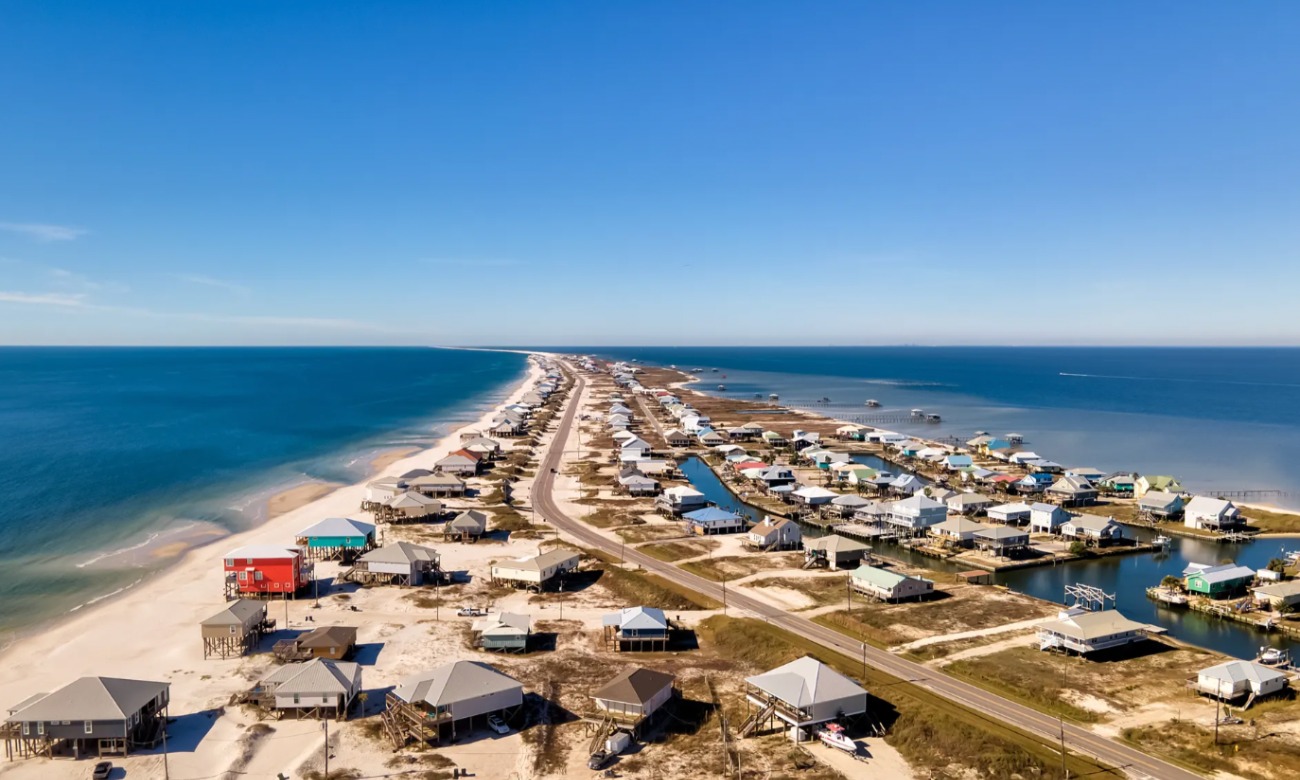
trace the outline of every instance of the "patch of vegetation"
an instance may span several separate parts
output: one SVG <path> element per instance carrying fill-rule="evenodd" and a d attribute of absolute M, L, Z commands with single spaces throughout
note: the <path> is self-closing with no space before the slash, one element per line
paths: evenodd
<path fill-rule="evenodd" d="M 1047 713 L 1080 723 L 1093 723 L 1102 719 L 1099 714 L 1072 704 L 1067 700 L 1067 691 L 1075 690 L 1064 685 L 1068 678 L 1060 674 L 1047 674 L 1036 664 L 1022 664 L 1017 661 L 1028 652 L 1041 656 L 1041 651 L 1027 648 L 1017 648 L 1011 651 L 956 661 L 946 667 L 948 673 L 1003 696 Z"/>
<path fill-rule="evenodd" d="M 720 604 L 689 589 L 650 573 L 628 570 L 612 564 L 603 564 L 603 573 L 599 581 L 611 594 L 624 603 L 673 610 L 705 610 L 720 608 Z"/>
<path fill-rule="evenodd" d="M 620 528 L 614 532 L 628 544 L 634 544 L 651 541 L 659 541 L 686 537 L 686 533 L 679 524 L 649 524 L 643 523 L 634 527 Z"/>
<path fill-rule="evenodd" d="M 1239 770 L 1227 753 L 1236 751 L 1238 743 L 1213 745 L 1213 733 L 1190 723 L 1167 722 L 1163 724 L 1126 728 L 1120 732 L 1120 737 L 1143 751 L 1162 756 L 1204 772 L 1231 772 L 1253 778 L 1265 777 L 1256 772 Z M 1299 765 L 1294 771 L 1300 771 Z"/>
<path fill-rule="evenodd" d="M 351 768 L 341 768 L 336 770 L 332 770 L 327 774 L 320 770 L 307 770 L 302 773 L 303 780 L 357 780 L 363 776 L 359 770 Z"/>
<path fill-rule="evenodd" d="M 758 620 L 712 616 L 697 627 L 701 642 L 713 646 L 723 657 L 766 670 L 804 655 L 812 656 L 889 698 L 871 697 L 871 719 L 889 729 L 885 741 L 896 748 L 913 767 L 927 770 L 932 778 L 975 777 L 1037 777 L 1062 780 L 1061 761 L 1055 747 L 1021 731 L 892 676 L 870 667 L 864 672 L 861 662 L 831 651 L 809 640 Z M 1071 777 L 1120 777 L 1124 776 L 1079 754 L 1069 754 L 1066 764 Z"/>
<path fill-rule="evenodd" d="M 719 546 L 716 540 L 695 538 L 680 541 L 652 544 L 640 547 L 638 551 L 658 560 L 669 562 L 673 562 L 706 554 Z"/>

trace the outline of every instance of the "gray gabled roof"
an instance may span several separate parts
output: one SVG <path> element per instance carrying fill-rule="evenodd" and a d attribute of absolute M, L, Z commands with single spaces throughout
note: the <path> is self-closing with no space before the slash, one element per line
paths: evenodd
<path fill-rule="evenodd" d="M 482 532 L 486 529 L 487 519 L 487 515 L 481 511 L 475 510 L 466 510 L 455 517 L 449 524 L 449 528 L 460 531 L 477 532 Z"/>
<path fill-rule="evenodd" d="M 748 678 L 747 682 L 789 704 L 802 708 L 807 708 L 822 702 L 834 701 L 855 696 L 865 696 L 866 691 L 852 680 L 813 658 L 805 656 L 764 674 Z"/>
<path fill-rule="evenodd" d="M 404 541 L 398 541 L 369 551 L 361 556 L 359 560 L 371 563 L 408 563 L 430 561 L 436 564 L 439 560 L 439 554 L 432 548 L 419 545 Z"/>
<path fill-rule="evenodd" d="M 667 630 L 668 623 L 662 609 L 638 606 L 622 609 L 618 612 L 605 615 L 602 619 L 602 626 L 617 626 L 622 630 L 626 629 L 639 630 Z"/>
<path fill-rule="evenodd" d="M 513 634 L 522 633 L 526 634 L 530 631 L 531 621 L 530 616 L 523 614 L 503 612 L 481 618 L 473 623 L 472 628 L 474 632 L 493 634 Z"/>
<path fill-rule="evenodd" d="M 347 518 L 333 517 L 324 519 L 298 532 L 297 537 L 301 538 L 316 537 L 334 537 L 373 536 L 377 527 L 373 524 Z"/>
<path fill-rule="evenodd" d="M 306 662 L 285 664 L 263 680 L 263 685 L 275 687 L 276 693 L 313 695 L 321 694 L 326 695 L 344 694 L 348 693 L 359 668 L 359 664 L 318 658 Z"/>
<path fill-rule="evenodd" d="M 105 677 L 82 677 L 50 694 L 34 696 L 13 712 L 7 721 L 11 722 L 103 720 L 108 721 L 123 720 L 139 711 L 169 688 L 170 683 Z"/>
<path fill-rule="evenodd" d="M 494 694 L 502 691 L 523 688 L 520 683 L 485 663 L 463 660 L 441 666 L 434 669 L 405 679 L 394 689 L 394 694 L 404 701 L 411 703 L 424 703 L 434 707 L 446 706 Z"/>
<path fill-rule="evenodd" d="M 219 612 L 201 622 L 201 626 L 219 626 L 242 625 L 251 619 L 265 615 L 266 611 L 266 604 L 262 601 L 247 599 L 240 599 L 231 603 Z"/>
<path fill-rule="evenodd" d="M 867 550 L 867 545 L 852 539 L 835 534 L 826 536 L 810 540 L 805 538 L 804 543 L 805 549 L 823 550 L 830 553 L 851 552 Z"/>
<path fill-rule="evenodd" d="M 1224 663 L 1209 667 L 1200 671 L 1198 675 L 1225 682 L 1234 683 L 1244 681 L 1249 681 L 1259 685 L 1279 679 L 1286 679 L 1287 675 L 1274 669 L 1252 662 L 1241 660 L 1233 660 Z"/>

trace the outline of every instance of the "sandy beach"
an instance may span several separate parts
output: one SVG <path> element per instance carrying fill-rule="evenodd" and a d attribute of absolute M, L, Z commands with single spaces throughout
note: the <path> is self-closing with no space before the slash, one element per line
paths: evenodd
<path fill-rule="evenodd" d="M 8 647 L 0 656 L 0 706 L 9 707 L 36 693 L 52 691 L 85 674 L 171 681 L 171 737 L 169 770 L 173 779 L 222 777 L 227 770 L 239 769 L 245 777 L 272 777 L 301 763 L 318 749 L 318 721 L 284 723 L 275 740 L 255 751 L 247 751 L 246 715 L 223 709 L 232 693 L 246 689 L 266 665 L 265 659 L 203 660 L 197 624 L 222 608 L 222 561 L 225 551 L 249 544 L 291 544 L 294 532 L 326 516 L 365 517 L 358 510 L 365 490 L 363 482 L 342 487 L 315 483 L 297 487 L 271 498 L 270 519 L 257 527 L 185 553 L 181 560 L 117 597 L 79 611 Z M 376 610 L 342 615 L 342 604 L 315 612 L 315 621 L 357 625 L 364 641 L 404 630 L 403 623 L 418 623 L 410 615 L 412 604 L 399 589 L 376 589 Z M 461 431 L 484 428 L 496 413 L 495 406 L 478 419 L 451 432 L 433 447 L 393 461 L 370 479 L 428 467 L 458 447 Z M 41 759 L 0 763 L 0 776 L 19 778 L 84 777 L 89 773 L 89 763 Z M 314 603 L 310 598 L 287 602 L 270 602 L 271 613 L 283 627 L 302 627 Z M 479 544 L 449 551 L 448 558 L 456 569 L 467 568 L 469 551 L 476 557 L 504 557 L 502 545 Z M 132 777 L 164 777 L 160 755 L 129 758 Z M 539 363 L 529 361 L 527 374 L 503 403 L 514 402 L 543 377 Z M 405 675 L 435 661 L 426 651 L 409 659 L 416 666 L 393 670 Z M 241 752 L 250 752 L 252 763 L 241 764 Z"/>

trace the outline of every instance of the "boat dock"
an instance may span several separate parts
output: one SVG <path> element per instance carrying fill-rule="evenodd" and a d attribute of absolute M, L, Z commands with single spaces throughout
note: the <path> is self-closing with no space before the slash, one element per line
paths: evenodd
<path fill-rule="evenodd" d="M 895 540 L 899 537 L 896 532 L 890 529 L 857 523 L 840 523 L 827 526 L 818 525 L 822 527 L 827 527 L 835 534 L 866 543 Z"/>

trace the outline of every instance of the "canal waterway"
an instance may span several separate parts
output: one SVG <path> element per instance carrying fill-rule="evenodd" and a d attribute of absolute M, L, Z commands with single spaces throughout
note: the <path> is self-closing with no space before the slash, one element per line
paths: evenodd
<path fill-rule="evenodd" d="M 1115 607 L 1132 619 L 1160 626 L 1177 640 L 1239 658 L 1253 659 L 1264 646 L 1289 648 L 1294 655 L 1300 655 L 1300 642 L 1184 608 L 1161 606 L 1146 596 L 1146 588 L 1157 585 L 1165 575 L 1179 576 L 1190 563 L 1215 564 L 1231 561 L 1255 569 L 1265 568 L 1271 559 L 1283 556 L 1287 551 L 1300 548 L 1300 539 L 1264 538 L 1234 545 L 1186 537 L 1174 537 L 1168 552 L 1125 554 L 994 573 L 994 583 L 1046 601 L 1064 603 L 1066 585 L 1082 584 L 1097 587 L 1115 596 Z M 765 514 L 759 509 L 747 505 L 700 459 L 693 457 L 683 460 L 679 467 L 695 488 L 720 507 L 746 516 L 750 522 L 760 522 Z M 913 565 L 939 571 L 956 572 L 970 567 L 920 555 L 896 543 L 878 543 L 878 553 Z M 870 455 L 858 455 L 853 460 L 898 474 L 898 468 Z M 1156 535 L 1145 528 L 1124 527 L 1125 535 L 1147 543 Z M 805 535 L 815 537 L 828 533 L 824 528 L 804 524 Z"/>

